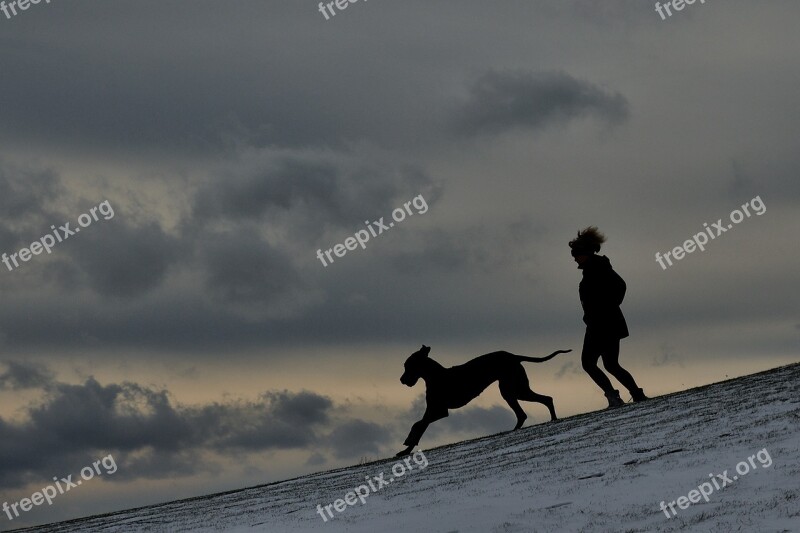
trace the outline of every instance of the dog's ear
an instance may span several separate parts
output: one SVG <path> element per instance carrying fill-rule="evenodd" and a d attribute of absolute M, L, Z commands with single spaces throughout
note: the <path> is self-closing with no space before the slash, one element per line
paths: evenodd
<path fill-rule="evenodd" d="M 429 353 L 431 348 L 428 346 L 426 346 L 423 344 L 420 350 L 423 353 L 427 356 Z"/>

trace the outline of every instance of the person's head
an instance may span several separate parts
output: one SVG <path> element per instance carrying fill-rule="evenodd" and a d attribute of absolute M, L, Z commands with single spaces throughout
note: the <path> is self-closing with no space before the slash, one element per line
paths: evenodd
<path fill-rule="evenodd" d="M 582 267 L 590 257 L 600 251 L 601 246 L 606 240 L 605 236 L 599 232 L 597 227 L 590 226 L 580 231 L 579 230 L 576 238 L 569 241 L 569 246 L 571 250 L 571 254 L 578 265 L 578 269 Z"/>

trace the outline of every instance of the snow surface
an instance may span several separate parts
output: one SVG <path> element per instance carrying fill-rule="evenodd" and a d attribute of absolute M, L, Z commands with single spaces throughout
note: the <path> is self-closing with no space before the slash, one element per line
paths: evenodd
<path fill-rule="evenodd" d="M 800 363 L 769 371 L 656 398 L 648 402 L 579 415 L 518 430 L 424 451 L 429 464 L 423 470 L 412 460 L 413 469 L 369 497 L 324 522 L 316 510 L 317 504 L 328 505 L 382 472 L 390 479 L 394 458 L 262 486 L 34 528 L 24 531 L 134 531 L 407 532 L 668 531 L 800 531 Z M 658 503 L 674 501 L 725 470 L 732 483 L 683 510 L 675 506 L 677 517 L 667 518 Z M 766 448 L 773 463 L 768 467 L 755 457 L 747 475 L 737 475 L 736 465 Z"/>

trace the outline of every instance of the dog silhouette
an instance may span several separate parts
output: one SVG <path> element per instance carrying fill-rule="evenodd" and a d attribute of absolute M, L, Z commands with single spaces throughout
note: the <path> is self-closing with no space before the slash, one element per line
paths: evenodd
<path fill-rule="evenodd" d="M 400 379 L 401 383 L 412 388 L 420 378 L 426 382 L 426 410 L 422 418 L 413 425 L 407 438 L 404 443 L 407 447 L 395 456 L 404 456 L 410 454 L 430 424 L 449 415 L 448 410 L 462 407 L 481 394 L 488 386 L 497 381 L 502 396 L 514 412 L 517 418 L 515 429 L 521 428 L 527 417 L 518 400 L 542 403 L 548 408 L 552 420 L 557 420 L 552 397 L 538 394 L 531 390 L 522 362 L 544 362 L 561 353 L 567 353 L 573 350 L 558 350 L 547 356 L 539 358 L 517 355 L 504 351 L 494 352 L 477 357 L 464 364 L 446 368 L 429 357 L 430 347 L 422 345 L 421 349 L 409 356 L 404 365 L 405 370 Z"/>

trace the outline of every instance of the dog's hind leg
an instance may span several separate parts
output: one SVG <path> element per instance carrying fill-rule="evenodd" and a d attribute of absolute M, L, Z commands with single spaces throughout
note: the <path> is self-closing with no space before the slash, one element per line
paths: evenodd
<path fill-rule="evenodd" d="M 511 387 L 501 385 L 500 388 L 501 395 L 503 398 L 514 412 L 517 418 L 517 422 L 514 428 L 515 430 L 520 428 L 528 417 L 517 400 L 517 395 Z"/>
<path fill-rule="evenodd" d="M 551 417 L 551 421 L 558 420 L 555 412 L 553 399 L 552 397 L 538 394 L 532 391 L 529 387 L 522 391 L 516 396 L 520 400 L 542 403 L 548 408 Z"/>

